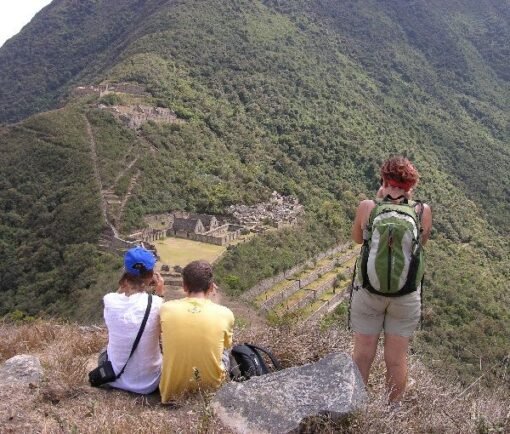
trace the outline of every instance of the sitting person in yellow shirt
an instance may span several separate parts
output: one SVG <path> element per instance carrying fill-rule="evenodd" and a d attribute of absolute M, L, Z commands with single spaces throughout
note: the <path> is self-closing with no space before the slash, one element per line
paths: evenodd
<path fill-rule="evenodd" d="M 183 288 L 188 297 L 182 299 L 169 301 L 163 304 L 160 310 L 163 356 L 160 390 L 162 403 L 166 403 L 178 397 L 185 392 L 199 389 L 210 389 L 219 387 L 225 377 L 225 368 L 222 362 L 223 350 L 232 346 L 232 338 L 234 319 L 233 313 L 227 308 L 213 302 L 209 299 L 215 292 L 212 269 L 209 263 L 205 261 L 193 261 L 182 270 Z"/>

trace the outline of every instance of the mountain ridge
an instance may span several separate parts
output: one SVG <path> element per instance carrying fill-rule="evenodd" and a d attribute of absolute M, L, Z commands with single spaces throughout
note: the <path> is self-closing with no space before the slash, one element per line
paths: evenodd
<path fill-rule="evenodd" d="M 97 253 L 97 242 L 105 225 L 101 217 L 98 188 L 91 181 L 93 175 L 83 115 L 88 116 L 96 140 L 101 181 L 108 188 L 134 157 L 133 148 L 141 154 L 133 168 L 141 172 L 118 226 L 123 232 L 143 225 L 143 215 L 178 209 L 221 214 L 228 204 L 264 201 L 273 190 L 298 196 L 307 208 L 307 221 L 299 229 L 264 236 L 228 252 L 216 267 L 219 279 L 232 294 L 244 291 L 259 280 L 306 259 L 348 237 L 356 202 L 376 193 L 379 164 L 391 154 L 405 154 L 416 163 L 422 175 L 417 194 L 433 207 L 434 218 L 426 296 L 434 326 L 423 338 L 423 351 L 433 359 L 438 344 L 458 361 L 471 364 L 469 375 L 477 375 L 474 360 L 479 356 L 503 363 L 507 354 L 509 300 L 505 289 L 508 273 L 510 190 L 508 137 L 508 81 L 500 60 L 509 57 L 502 42 L 509 31 L 509 6 L 488 0 L 450 5 L 437 2 L 372 1 L 364 4 L 321 1 L 245 1 L 234 4 L 222 1 L 83 1 L 59 0 L 42 11 L 29 26 L 0 49 L 0 122 L 19 119 L 19 123 L 1 127 L 0 148 L 6 156 L 0 163 L 1 252 L 5 260 L 1 267 L 0 291 L 8 295 L 0 304 L 2 314 L 18 309 L 28 314 L 79 315 L 95 309 L 105 288 L 112 287 L 120 267 L 118 259 Z M 106 104 L 130 105 L 136 103 L 171 109 L 183 122 L 178 125 L 148 122 L 135 132 L 99 106 Z M 144 88 L 147 95 L 72 96 L 73 85 L 130 82 Z M 30 113 L 61 104 L 61 110 L 26 116 Z M 458 350 L 455 335 L 472 354 Z M 145 151 L 147 141 L 157 149 L 157 155 Z M 39 54 L 34 52 L 34 43 L 45 47 Z M 53 21 L 52 31 L 40 32 Z M 491 27 L 501 30 L 494 37 Z"/>

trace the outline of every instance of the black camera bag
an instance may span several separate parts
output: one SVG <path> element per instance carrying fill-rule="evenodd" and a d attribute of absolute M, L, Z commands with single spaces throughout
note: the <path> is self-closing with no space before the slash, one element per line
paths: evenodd
<path fill-rule="evenodd" d="M 106 360 L 93 370 L 89 372 L 89 382 L 92 387 L 98 387 L 104 384 L 109 383 L 114 381 L 119 377 L 115 373 L 112 365 L 110 361 Z"/>

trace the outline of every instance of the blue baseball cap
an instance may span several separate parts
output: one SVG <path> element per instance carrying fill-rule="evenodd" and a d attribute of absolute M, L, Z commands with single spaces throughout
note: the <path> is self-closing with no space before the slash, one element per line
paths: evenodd
<path fill-rule="evenodd" d="M 152 252 L 141 247 L 135 247 L 130 249 L 125 253 L 124 260 L 124 265 L 125 271 L 134 276 L 139 276 L 143 272 L 148 271 L 152 271 L 156 262 L 156 258 Z"/>

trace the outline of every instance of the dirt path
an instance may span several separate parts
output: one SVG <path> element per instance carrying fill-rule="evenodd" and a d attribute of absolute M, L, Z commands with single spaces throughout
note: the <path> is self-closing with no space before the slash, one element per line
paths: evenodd
<path fill-rule="evenodd" d="M 152 155 L 157 155 L 155 154 L 159 152 L 159 149 L 146 138 L 140 133 L 137 136 L 141 143 L 142 143 L 148 148 Z"/>
<path fill-rule="evenodd" d="M 123 170 L 119 172 L 115 179 L 113 183 L 113 187 L 111 188 L 115 188 L 115 187 L 118 182 L 134 165 L 138 161 L 139 157 L 140 156 L 136 156 Z"/>
<path fill-rule="evenodd" d="M 100 201 L 102 211 L 104 219 L 106 223 L 111 229 L 116 237 L 119 236 L 118 232 L 114 225 L 109 221 L 107 213 L 107 204 L 105 199 L 103 195 L 103 187 L 98 166 L 97 159 L 98 161 L 97 153 L 95 137 L 94 136 L 91 125 L 86 115 L 83 115 L 86 127 L 86 131 L 89 138 L 90 149 L 94 175 L 99 189 Z"/>
<path fill-rule="evenodd" d="M 113 188 L 110 190 L 103 190 L 103 187 L 99 170 L 96 143 L 91 125 L 86 115 L 84 115 L 86 130 L 89 140 L 91 154 L 91 158 L 93 165 L 94 176 L 99 188 L 101 203 L 101 207 L 104 219 L 113 232 L 115 237 L 119 237 L 119 233 L 117 229 L 108 217 L 108 203 L 105 197 L 105 192 L 115 197 L 116 197 L 113 192 Z M 115 217 L 115 221 L 120 222 L 127 202 L 141 174 L 141 170 L 137 170 L 131 179 L 126 193 L 121 200 L 118 212 Z M 119 180 L 119 179 L 137 163 L 139 156 L 137 156 L 115 177 L 114 186 Z"/>
<path fill-rule="evenodd" d="M 116 219 L 119 223 L 121 221 L 124 210 L 127 203 L 137 182 L 140 175 L 141 175 L 141 171 L 137 169 L 137 171 L 132 177 L 130 181 L 130 183 L 126 193 L 121 202 L 118 214 Z"/>

